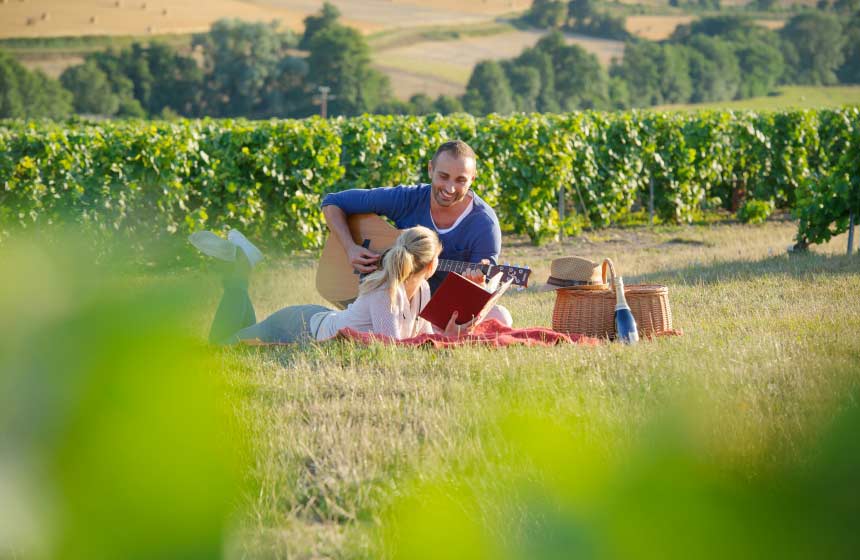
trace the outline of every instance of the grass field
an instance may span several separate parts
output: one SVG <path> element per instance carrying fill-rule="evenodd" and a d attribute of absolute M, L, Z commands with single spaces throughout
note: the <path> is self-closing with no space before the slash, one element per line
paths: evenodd
<path fill-rule="evenodd" d="M 219 353 L 222 366 L 234 390 L 240 412 L 252 428 L 255 445 L 252 473 L 256 488 L 247 498 L 242 532 L 233 544 L 236 552 L 254 557 L 337 558 L 378 557 L 390 507 L 409 493 L 410 481 L 444 480 L 468 491 L 448 497 L 456 504 L 468 495 L 489 496 L 502 492 L 498 481 L 517 469 L 494 422 L 517 411 L 579 420 L 558 437 L 590 441 L 624 462 L 625 453 L 656 416 L 675 407 L 696 411 L 697 449 L 719 468 L 738 469 L 752 479 L 780 466 L 805 463 L 806 450 L 851 388 L 860 385 L 860 257 L 845 257 L 845 235 L 805 256 L 789 258 L 785 251 L 797 230 L 792 222 L 776 221 L 760 226 L 721 224 L 702 226 L 610 229 L 539 248 L 507 238 L 502 260 L 533 266 L 535 280 L 543 282 L 553 256 L 577 254 L 597 259 L 611 256 L 629 283 L 661 283 L 669 286 L 675 324 L 685 335 L 624 347 L 612 344 L 589 347 L 430 350 L 356 346 L 335 342 L 305 348 L 229 349 Z M 322 302 L 313 288 L 315 261 L 273 258 L 254 274 L 251 293 L 260 317 L 289 304 Z M 528 290 L 505 297 L 517 325 L 549 325 L 555 295 Z M 220 294 L 216 279 L 203 275 L 200 280 L 203 299 L 192 319 L 202 337 Z M 505 506 L 485 502 L 483 515 L 500 515 Z"/>
<path fill-rule="evenodd" d="M 425 93 L 435 98 L 439 94 L 462 95 L 473 68 L 481 60 L 495 60 L 516 57 L 526 48 L 534 45 L 546 32 L 540 31 L 517 30 L 494 27 L 499 32 L 475 36 L 467 36 L 454 40 L 429 40 L 393 47 L 383 44 L 374 51 L 374 64 L 389 76 L 394 87 L 395 95 L 404 99 L 415 93 Z M 608 66 L 612 58 L 621 58 L 623 54 L 623 42 L 576 35 L 567 35 L 567 43 L 578 45 L 597 56 L 604 65 Z"/>
<path fill-rule="evenodd" d="M 840 107 L 846 105 L 853 105 L 860 104 L 860 86 L 782 86 L 772 95 L 742 100 L 682 105 L 670 105 L 655 107 L 654 110 L 689 110 L 712 109 L 753 110 L 815 109 Z"/>

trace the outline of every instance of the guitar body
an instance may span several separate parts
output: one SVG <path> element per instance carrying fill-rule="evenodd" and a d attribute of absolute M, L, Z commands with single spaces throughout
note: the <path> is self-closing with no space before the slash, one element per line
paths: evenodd
<path fill-rule="evenodd" d="M 323 298 L 340 308 L 344 308 L 358 296 L 359 281 L 360 277 L 349 262 L 346 252 L 335 236 L 329 235 L 323 249 L 316 277 L 316 288 Z M 393 245 L 401 232 L 376 214 L 356 214 L 348 216 L 347 220 L 353 240 L 358 244 L 367 244 L 367 248 L 377 253 L 381 253 Z"/>
<path fill-rule="evenodd" d="M 328 301 L 339 308 L 343 309 L 358 297 L 360 276 L 350 263 L 345 250 L 335 236 L 329 235 L 323 248 L 316 276 L 316 286 L 319 293 Z M 401 232 L 376 214 L 356 214 L 347 216 L 347 223 L 354 242 L 376 253 L 380 254 L 395 243 Z M 527 287 L 531 269 L 506 265 L 490 265 L 440 259 L 438 270 L 463 274 L 472 271 L 479 271 L 488 276 L 501 272 L 503 281 L 512 280 L 513 284 L 519 287 Z"/>

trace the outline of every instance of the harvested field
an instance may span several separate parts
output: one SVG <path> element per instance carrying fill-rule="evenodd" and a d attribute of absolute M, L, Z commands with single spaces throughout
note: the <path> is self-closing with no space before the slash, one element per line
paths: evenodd
<path fill-rule="evenodd" d="M 83 63 L 84 59 L 82 56 L 72 55 L 67 56 L 50 54 L 46 55 L 40 55 L 27 55 L 19 56 L 18 59 L 25 67 L 31 70 L 38 70 L 44 73 L 51 78 L 58 78 L 66 68 Z"/>
<path fill-rule="evenodd" d="M 374 56 L 375 65 L 390 76 L 397 97 L 405 99 L 415 93 L 426 93 L 432 97 L 441 94 L 459 95 L 463 93 L 473 67 L 481 60 L 511 58 L 517 56 L 526 48 L 534 45 L 545 33 L 538 31 L 514 31 L 491 36 L 467 38 L 457 41 L 424 41 L 407 46 L 378 51 Z M 608 65 L 612 58 L 623 56 L 623 42 L 576 35 L 569 35 L 566 40 L 571 44 L 577 44 L 596 55 L 603 65 Z"/>
<path fill-rule="evenodd" d="M 145 35 L 168 33 L 184 33 L 206 31 L 214 21 L 223 18 L 237 18 L 254 21 L 268 21 L 278 18 L 286 26 L 297 29 L 301 28 L 304 15 L 295 11 L 271 6 L 264 7 L 237 0 L 207 0 L 205 9 L 201 9 L 200 2 L 189 0 L 30 0 L 22 2 L 17 1 L 0 4 L 0 38 L 99 35 Z"/>
<path fill-rule="evenodd" d="M 775 31 L 780 29 L 785 26 L 786 20 L 780 20 L 757 20 L 758 24 Z"/>
<path fill-rule="evenodd" d="M 433 25 L 442 25 L 473 24 L 491 20 L 502 14 L 527 10 L 531 4 L 530 0 L 346 0 L 328 0 L 340 10 L 346 23 L 367 32 L 398 27 L 411 27 Z M 319 11 L 323 0 L 254 0 L 253 3 L 261 7 L 273 7 L 306 13 L 313 13 Z"/>
<path fill-rule="evenodd" d="M 689 23 L 697 18 L 696 16 L 684 15 L 635 15 L 626 17 L 626 27 L 629 32 L 636 36 L 651 40 L 662 40 L 668 38 L 677 26 Z M 760 25 L 773 30 L 777 30 L 784 26 L 786 20 L 774 19 L 755 20 Z"/>
<path fill-rule="evenodd" d="M 440 95 L 458 96 L 464 94 L 465 88 L 460 80 L 455 81 L 449 80 L 441 76 L 425 73 L 417 73 L 397 68 L 375 65 L 377 69 L 383 72 L 389 77 L 395 97 L 399 99 L 406 100 L 417 93 L 423 93 L 435 99 Z"/>
<path fill-rule="evenodd" d="M 670 8 L 669 0 L 615 0 L 621 4 L 636 5 L 641 5 L 658 8 Z M 779 7 L 787 9 L 796 6 L 803 6 L 816 7 L 818 0 L 777 0 L 774 7 Z M 751 5 L 754 0 L 721 0 L 720 4 L 722 8 L 733 7 L 741 7 Z"/>
<path fill-rule="evenodd" d="M 688 15 L 668 16 L 636 15 L 627 17 L 626 22 L 626 29 L 632 34 L 650 40 L 662 40 L 668 38 L 677 26 L 689 23 L 697 17 Z"/>
<path fill-rule="evenodd" d="M 204 10 L 198 0 L 15 0 L 0 4 L 0 38 L 99 35 L 142 35 L 206 31 L 214 21 L 224 18 L 237 18 L 254 21 L 280 20 L 284 26 L 296 30 L 303 29 L 303 19 L 321 8 L 323 0 L 206 0 Z M 497 15 L 528 9 L 529 0 L 441 0 L 437 3 L 426 0 L 332 0 L 342 13 L 344 23 L 367 32 L 399 27 L 470 24 L 492 21 Z"/>

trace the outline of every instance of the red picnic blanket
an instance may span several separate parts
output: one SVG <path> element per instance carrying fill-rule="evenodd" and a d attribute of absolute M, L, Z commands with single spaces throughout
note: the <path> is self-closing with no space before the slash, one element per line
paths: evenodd
<path fill-rule="evenodd" d="M 411 338 L 398 340 L 389 336 L 356 331 L 348 328 L 339 331 L 336 338 L 349 340 L 364 344 L 375 342 L 411 346 L 430 346 L 436 348 L 446 348 L 467 345 L 483 345 L 497 347 L 514 345 L 537 346 L 551 346 L 564 343 L 591 345 L 599 344 L 599 339 L 576 334 L 568 335 L 543 327 L 511 328 L 494 319 L 489 319 L 478 324 L 471 333 L 458 336 L 447 336 L 439 334 L 424 334 Z"/>

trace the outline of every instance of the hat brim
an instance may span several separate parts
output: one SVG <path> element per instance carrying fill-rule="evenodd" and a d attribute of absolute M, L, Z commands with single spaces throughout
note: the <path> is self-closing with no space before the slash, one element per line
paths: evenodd
<path fill-rule="evenodd" d="M 535 292 L 544 292 L 560 290 L 573 290 L 594 291 L 609 290 L 610 286 L 607 284 L 581 284 L 577 285 L 563 286 L 547 283 L 535 287 Z"/>

